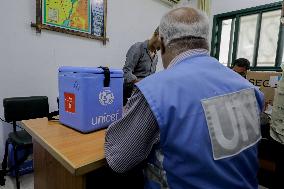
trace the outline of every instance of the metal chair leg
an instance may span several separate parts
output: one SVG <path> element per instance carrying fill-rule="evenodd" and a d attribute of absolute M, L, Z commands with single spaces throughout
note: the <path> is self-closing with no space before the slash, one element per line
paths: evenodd
<path fill-rule="evenodd" d="M 13 145 L 14 155 L 15 168 L 16 184 L 17 189 L 20 189 L 19 173 L 19 169 L 18 158 L 17 149 L 16 145 Z"/>
<path fill-rule="evenodd" d="M 0 170 L 0 186 L 4 186 L 5 185 L 5 181 L 6 181 L 5 177 L 7 173 L 7 166 L 8 150 L 8 145 L 10 144 L 10 140 L 8 138 L 5 143 L 5 149 L 4 156 L 1 166 L 2 164 L 2 170 Z"/>
<path fill-rule="evenodd" d="M 9 139 L 7 139 L 5 143 L 5 148 L 4 157 L 2 163 L 2 170 L 6 171 L 7 167 L 7 163 L 8 153 L 8 147 L 10 143 Z"/>

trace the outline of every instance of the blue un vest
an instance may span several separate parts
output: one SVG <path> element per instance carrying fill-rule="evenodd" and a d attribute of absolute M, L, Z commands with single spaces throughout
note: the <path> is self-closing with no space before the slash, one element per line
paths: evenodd
<path fill-rule="evenodd" d="M 160 142 L 158 146 L 153 149 L 148 168 L 154 172 L 151 179 L 147 179 L 145 188 L 155 188 L 188 189 L 258 189 L 257 174 L 258 169 L 257 148 L 256 144 L 250 146 L 236 155 L 218 160 L 213 160 L 212 146 L 204 111 L 202 107 L 201 100 L 213 97 L 220 96 L 255 87 L 248 81 L 228 68 L 222 65 L 215 59 L 209 56 L 205 55 L 203 56 L 195 56 L 184 60 L 173 67 L 146 78 L 137 84 L 138 87 L 145 97 L 158 123 L 160 131 Z M 263 103 L 263 94 L 254 88 L 257 102 L 259 109 L 262 109 Z M 159 176 L 155 180 L 155 170 L 156 168 Z"/>

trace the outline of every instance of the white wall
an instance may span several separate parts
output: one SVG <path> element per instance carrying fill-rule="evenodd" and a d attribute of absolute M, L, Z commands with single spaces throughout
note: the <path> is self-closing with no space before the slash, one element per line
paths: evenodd
<path fill-rule="evenodd" d="M 174 8 L 186 6 L 193 7 L 197 8 L 197 0 L 181 0 L 178 4 L 174 6 Z"/>
<path fill-rule="evenodd" d="M 157 26 L 162 15 L 169 10 L 169 7 L 157 0 L 108 0 L 107 36 L 110 40 L 105 47 L 100 42 L 79 37 L 48 31 L 44 31 L 40 34 L 36 34 L 35 30 L 30 27 L 30 22 L 35 20 L 35 0 L 2 0 L 0 8 L 0 90 L 0 103 L 1 105 L 4 97 L 40 95 L 45 95 L 49 97 L 50 105 L 52 111 L 56 109 L 56 97 L 58 96 L 57 83 L 57 68 L 62 65 L 83 66 L 108 66 L 118 68 L 122 68 L 127 50 L 134 43 L 138 41 L 143 41 L 151 36 Z M 9 125 L 0 123 L 0 161 L 2 160 L 4 143 L 6 137 L 11 128 Z M 0 115 L 3 119 L 3 107 L 0 105 Z M 160 63 L 159 69 L 163 68 Z"/>

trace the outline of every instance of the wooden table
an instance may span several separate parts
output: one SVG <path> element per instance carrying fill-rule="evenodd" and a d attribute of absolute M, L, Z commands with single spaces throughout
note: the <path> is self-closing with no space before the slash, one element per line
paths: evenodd
<path fill-rule="evenodd" d="M 104 153 L 105 130 L 95 132 L 88 134 L 82 134 L 63 125 L 56 121 L 48 121 L 46 118 L 37 119 L 22 121 L 21 125 L 33 138 L 34 172 L 34 189 L 80 189 L 86 188 L 86 174 L 99 168 L 106 164 Z"/>

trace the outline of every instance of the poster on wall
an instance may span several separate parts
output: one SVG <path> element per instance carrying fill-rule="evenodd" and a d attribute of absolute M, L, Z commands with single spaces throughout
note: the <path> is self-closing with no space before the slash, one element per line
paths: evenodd
<path fill-rule="evenodd" d="M 92 34 L 99 36 L 103 35 L 104 31 L 104 3 L 101 1 L 94 1 L 91 6 L 91 30 Z"/>
<path fill-rule="evenodd" d="M 108 39 L 106 37 L 106 30 L 107 0 L 36 0 L 37 4 L 37 13 L 36 24 L 31 23 L 39 32 L 43 29 L 51 30 L 56 31 L 63 33 L 71 34 L 88 38 L 101 40 L 105 43 Z"/>

